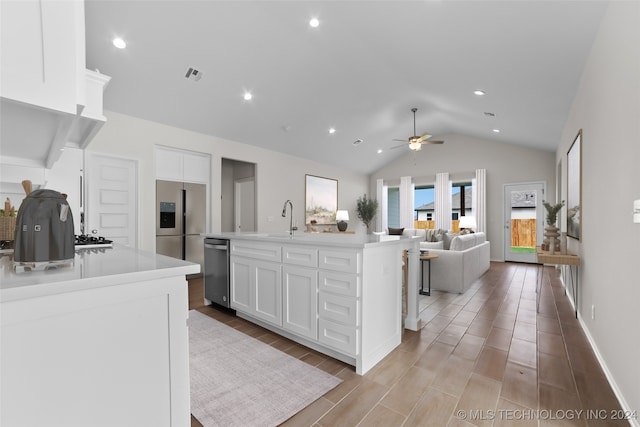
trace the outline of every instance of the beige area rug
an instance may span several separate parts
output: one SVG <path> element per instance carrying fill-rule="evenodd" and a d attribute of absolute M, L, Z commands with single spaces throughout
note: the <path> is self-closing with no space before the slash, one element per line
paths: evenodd
<path fill-rule="evenodd" d="M 189 317 L 191 412 L 204 427 L 223 426 L 262 427 L 277 426 L 304 408 L 340 383 L 340 379 L 288 355 L 258 340 L 241 333 L 195 310 L 190 310 Z"/>

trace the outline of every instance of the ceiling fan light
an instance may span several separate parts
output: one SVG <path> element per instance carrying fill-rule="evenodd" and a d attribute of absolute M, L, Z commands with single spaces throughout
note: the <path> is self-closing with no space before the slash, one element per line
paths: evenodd
<path fill-rule="evenodd" d="M 421 150 L 422 144 L 419 142 L 415 140 L 410 140 L 409 144 L 409 148 L 412 150 L 417 151 Z"/>

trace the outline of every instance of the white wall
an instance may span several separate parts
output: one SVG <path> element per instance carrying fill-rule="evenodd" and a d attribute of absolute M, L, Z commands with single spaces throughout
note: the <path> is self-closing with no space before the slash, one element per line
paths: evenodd
<path fill-rule="evenodd" d="M 227 158 L 256 164 L 257 222 L 258 231 L 265 232 L 286 231 L 290 220 L 281 217 L 282 207 L 286 199 L 291 199 L 294 205 L 294 217 L 300 228 L 304 228 L 305 173 L 338 179 L 338 208 L 350 210 L 350 229 L 364 230 L 363 226 L 357 223 L 355 212 L 356 199 L 368 191 L 368 176 L 284 154 L 152 122 L 125 115 L 106 111 L 107 122 L 86 150 L 133 158 L 140 160 L 140 231 L 141 249 L 155 251 L 155 177 L 154 144 L 176 147 L 212 155 L 211 171 L 212 181 L 210 198 L 212 215 L 208 230 L 216 232 L 221 231 L 222 159 Z"/>
<path fill-rule="evenodd" d="M 398 182 L 401 176 L 413 176 L 416 184 L 435 183 L 435 173 L 448 172 L 452 181 L 469 180 L 475 177 L 475 169 L 487 169 L 487 237 L 491 244 L 491 260 L 504 260 L 504 243 L 503 185 L 509 183 L 540 181 L 547 181 L 547 193 L 552 192 L 550 200 L 555 200 L 555 172 L 554 153 L 460 135 L 452 134 L 436 137 L 445 141 L 444 145 L 424 146 L 420 152 L 414 153 L 407 149 L 407 153 L 385 167 L 372 174 L 370 182 L 371 194 L 375 194 L 376 178 Z"/>
<path fill-rule="evenodd" d="M 563 198 L 566 198 L 566 154 L 579 129 L 583 129 L 582 142 L 582 234 L 580 241 L 569 239 L 569 249 L 581 255 L 579 309 L 581 319 L 628 407 L 622 409 L 640 410 L 640 334 L 637 329 L 640 324 L 640 281 L 637 276 L 640 257 L 640 224 L 632 224 L 632 201 L 640 198 L 640 55 L 640 2 L 609 2 L 609 8 L 586 64 L 556 157 L 562 163 L 563 177 Z M 591 319 L 591 306 L 595 306 L 595 319 Z"/>

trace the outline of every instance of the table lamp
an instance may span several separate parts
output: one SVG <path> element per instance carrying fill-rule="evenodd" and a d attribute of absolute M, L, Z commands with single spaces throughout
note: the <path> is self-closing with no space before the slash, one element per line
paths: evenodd
<path fill-rule="evenodd" d="M 461 216 L 459 222 L 459 227 L 461 231 L 462 234 L 473 233 L 477 226 L 475 217 L 466 215 L 467 216 Z"/>
<path fill-rule="evenodd" d="M 347 227 L 347 222 L 345 222 L 349 220 L 349 215 L 347 210 L 337 210 L 336 215 L 337 227 L 340 232 L 342 232 L 346 231 Z"/>

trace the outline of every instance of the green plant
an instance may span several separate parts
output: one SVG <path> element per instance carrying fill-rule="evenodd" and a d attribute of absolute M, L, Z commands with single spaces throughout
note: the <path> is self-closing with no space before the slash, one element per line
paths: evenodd
<path fill-rule="evenodd" d="M 368 198 L 366 194 L 362 195 L 364 196 L 358 198 L 357 201 L 356 213 L 358 218 L 364 223 L 368 230 L 371 222 L 375 216 L 378 208 L 378 203 L 376 199 Z"/>
<path fill-rule="evenodd" d="M 543 201 L 543 204 L 547 211 L 547 224 L 551 226 L 554 226 L 557 220 L 557 214 L 564 205 L 564 201 L 562 201 L 556 205 L 552 205 L 546 201 Z"/>

